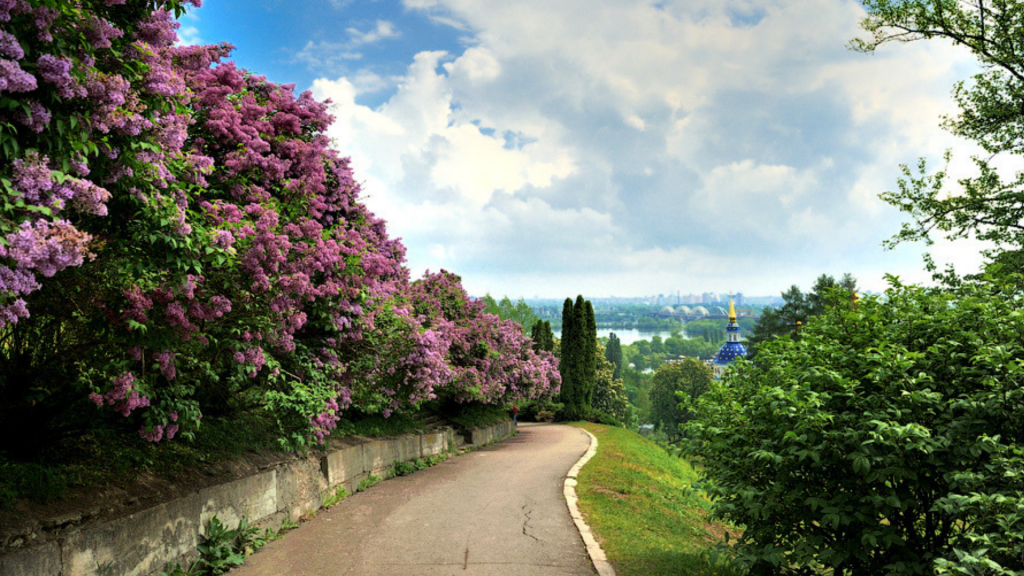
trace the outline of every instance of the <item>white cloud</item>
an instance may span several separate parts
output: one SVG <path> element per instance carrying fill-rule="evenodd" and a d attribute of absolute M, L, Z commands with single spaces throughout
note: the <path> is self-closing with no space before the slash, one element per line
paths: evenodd
<path fill-rule="evenodd" d="M 303 48 L 293 55 L 293 61 L 306 65 L 312 71 L 334 75 L 348 72 L 352 62 L 363 60 L 365 46 L 382 41 L 399 37 L 401 33 L 392 22 L 385 20 L 377 20 L 369 30 L 364 31 L 354 27 L 346 27 L 347 40 L 321 38 L 307 41 Z M 389 85 L 371 70 L 362 69 L 356 72 L 357 78 L 355 85 L 367 87 L 362 92 L 374 92 Z"/>
<path fill-rule="evenodd" d="M 661 2 L 626 0 L 404 0 L 405 9 L 471 34 L 462 52 L 420 51 L 398 80 L 354 74 L 321 78 L 313 87 L 318 97 L 332 97 L 338 119 L 330 133 L 343 153 L 350 154 L 371 206 L 407 244 L 413 269 L 446 267 L 462 274 L 468 286 L 499 293 L 532 295 L 685 292 L 713 289 L 770 294 L 823 273 L 860 272 L 878 282 L 886 267 L 920 267 L 916 255 L 881 251 L 879 243 L 897 230 L 901 216 L 875 196 L 895 185 L 898 164 L 963 146 L 938 128 L 939 115 L 951 111 L 949 92 L 952 82 L 972 70 L 963 52 L 935 42 L 888 47 L 873 56 L 851 53 L 844 44 L 857 33 L 862 10 L 853 0 L 682 0 Z M 393 83 L 396 92 L 375 109 L 357 103 L 358 96 Z M 352 34 L 355 42 L 383 39 L 396 32 L 380 22 L 372 30 Z M 949 257 L 967 262 L 971 250 L 952 250 Z M 345 58 L 347 47 L 338 45 L 334 58 Z"/>
<path fill-rule="evenodd" d="M 315 42 L 311 40 L 307 42 L 301 50 L 294 55 L 294 60 L 304 64 L 312 70 L 337 70 L 344 69 L 350 61 L 362 59 L 362 54 L 351 49 L 349 45 L 345 43 L 330 42 L 322 40 Z"/>
<path fill-rule="evenodd" d="M 178 39 L 175 45 L 199 45 L 205 43 L 197 26 L 199 19 L 195 12 L 185 12 L 179 19 L 180 26 L 177 31 Z"/>
<path fill-rule="evenodd" d="M 352 27 L 345 29 L 351 39 L 351 44 L 356 46 L 373 43 L 386 39 L 397 38 L 400 34 L 391 22 L 382 20 L 377 20 L 373 29 L 368 31 L 364 32 Z"/>

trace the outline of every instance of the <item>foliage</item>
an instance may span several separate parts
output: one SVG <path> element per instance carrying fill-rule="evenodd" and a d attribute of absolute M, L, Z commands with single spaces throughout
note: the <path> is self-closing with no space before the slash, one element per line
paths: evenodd
<path fill-rule="evenodd" d="M 606 414 L 620 424 L 632 425 L 635 415 L 629 403 L 624 384 L 621 378 L 615 378 L 615 365 L 606 359 L 606 352 L 598 342 L 595 354 L 596 371 L 592 406 L 593 410 Z"/>
<path fill-rule="evenodd" d="M 716 546 L 722 544 L 722 533 L 738 533 L 737 529 L 708 520 L 709 501 L 694 485 L 697 474 L 687 462 L 672 456 L 651 442 L 630 431 L 587 423 L 578 426 L 592 432 L 599 440 L 597 453 L 580 472 L 576 489 L 581 511 L 620 576 L 644 576 L 656 574 L 684 574 L 698 576 L 738 576 L 745 573 L 727 558 L 717 553 Z"/>
<path fill-rule="evenodd" d="M 583 370 L 582 366 L 584 350 L 583 333 L 584 325 L 581 317 L 577 316 L 576 311 L 571 298 L 566 298 L 563 305 L 562 318 L 562 330 L 560 347 L 559 370 L 562 382 L 560 393 L 560 401 L 563 405 L 563 413 L 569 420 L 582 419 L 584 413 Z"/>
<path fill-rule="evenodd" d="M 982 283 L 964 285 L 954 290 L 902 286 L 893 277 L 884 298 L 866 298 L 855 307 L 843 302 L 808 322 L 799 341 L 785 337 L 764 344 L 756 363 L 739 361 L 726 380 L 691 405 L 701 418 L 688 423 L 692 453 L 702 458 L 716 515 L 746 527 L 736 552 L 755 574 L 1024 574 L 1023 450 L 1020 432 L 1024 427 L 1024 315 L 1014 288 L 1019 279 L 988 278 Z"/>
<path fill-rule="evenodd" d="M 441 454 L 439 455 L 431 456 L 422 459 L 420 458 L 408 461 L 395 461 L 389 471 L 389 476 L 394 477 L 405 476 L 435 465 L 447 459 L 448 454 Z"/>
<path fill-rule="evenodd" d="M 344 486 L 339 486 L 334 493 L 328 494 L 322 498 L 320 507 L 323 509 L 329 508 L 339 503 L 348 497 L 349 495 Z"/>
<path fill-rule="evenodd" d="M 593 408 L 598 377 L 598 366 L 607 364 L 603 350 L 599 346 L 596 334 L 596 326 L 593 305 L 579 294 L 574 302 L 568 297 L 564 303 L 559 369 L 562 376 L 562 384 L 560 400 L 563 405 L 559 418 L 569 420 L 586 419 Z M 609 387 L 605 397 L 611 408 L 618 402 Z M 612 380 L 606 382 L 610 388 Z"/>
<path fill-rule="evenodd" d="M 671 438 L 676 439 L 681 436 L 680 425 L 694 418 L 693 413 L 681 406 L 682 396 L 697 399 L 708 390 L 713 379 L 711 369 L 701 361 L 693 358 L 687 358 L 682 360 L 663 364 L 654 374 L 652 379 L 653 383 L 650 393 L 651 409 L 651 423 L 655 424 Z"/>
<path fill-rule="evenodd" d="M 605 347 L 605 359 L 613 364 L 614 370 L 612 378 L 617 379 L 621 378 L 623 365 L 623 356 L 621 342 L 616 334 L 613 332 L 609 334 L 607 345 Z"/>
<path fill-rule="evenodd" d="M 533 341 L 533 347 L 535 351 L 542 351 L 553 352 L 555 343 L 554 337 L 550 322 L 546 321 L 538 321 L 532 325 L 531 338 Z"/>
<path fill-rule="evenodd" d="M 293 447 L 322 442 L 349 408 L 386 416 L 436 398 L 495 403 L 558 392 L 553 355 L 532 349 L 518 324 L 491 316 L 465 294 L 456 276 L 443 272 L 409 283 L 403 247 L 359 201 L 360 188 L 345 158 L 329 148 L 327 105 L 226 62 L 231 46 L 176 46 L 175 20 L 185 5 L 177 0 L 73 3 L 34 0 L 1 6 L 0 71 L 0 178 L 6 200 L 0 211 L 0 439 L 0 447 L 23 459 L 97 427 L 133 432 L 150 442 L 193 437 L 203 418 L 264 411 L 276 423 L 280 435 Z"/>
<path fill-rule="evenodd" d="M 1021 270 L 1020 248 L 1024 245 L 1024 227 L 1019 216 L 1024 205 L 1024 173 L 1018 172 L 1007 178 L 995 168 L 997 162 L 1019 162 L 1024 146 L 1024 56 L 1020 49 L 1020 39 L 1024 33 L 1024 4 L 1011 0 L 979 0 L 971 2 L 951 2 L 947 0 L 868 0 L 863 3 L 869 15 L 862 24 L 871 37 L 852 41 L 853 48 L 870 52 L 887 43 L 942 38 L 967 48 L 976 58 L 982 70 L 967 82 L 958 82 L 952 94 L 960 107 L 959 114 L 945 118 L 944 126 L 953 133 L 979 144 L 989 156 L 972 158 L 978 173 L 958 181 L 956 193 L 950 194 L 945 169 L 930 174 L 922 158 L 913 170 L 904 164 L 898 190 L 880 195 L 882 199 L 907 213 L 911 218 L 888 245 L 909 240 L 929 241 L 936 232 L 953 239 L 973 236 L 993 243 L 996 247 L 988 255 L 1016 269 Z"/>
<path fill-rule="evenodd" d="M 603 359 L 603 352 L 599 353 L 597 346 L 596 323 L 592 303 L 578 296 L 574 307 L 583 318 L 583 340 L 584 344 L 583 357 L 583 367 L 584 397 L 583 402 L 585 407 L 592 407 L 596 382 L 597 359 Z"/>
<path fill-rule="evenodd" d="M 555 402 L 549 398 L 543 398 L 536 400 L 527 402 L 520 407 L 519 421 L 554 422 L 558 414 L 562 413 L 564 407 L 561 403 Z"/>
<path fill-rule="evenodd" d="M 509 408 L 505 405 L 481 404 L 459 404 L 449 407 L 454 410 L 446 414 L 446 419 L 460 431 L 466 431 L 476 428 L 489 426 L 510 420 Z"/>
<path fill-rule="evenodd" d="M 379 477 L 373 475 L 369 475 L 368 477 L 360 481 L 357 485 L 356 492 L 361 492 L 366 490 L 383 481 L 383 479 Z"/>
<path fill-rule="evenodd" d="M 501 320 L 512 320 L 521 326 L 523 333 L 528 334 L 532 334 L 534 327 L 539 321 L 539 319 L 528 304 L 521 297 L 514 305 L 506 295 L 500 302 L 496 302 L 488 293 L 482 299 L 485 305 L 484 312 L 498 316 Z"/>
<path fill-rule="evenodd" d="M 500 319 L 482 311 L 483 303 L 469 299 L 457 275 L 442 271 L 437 274 L 427 274 L 423 279 L 413 283 L 410 292 L 412 310 L 421 321 L 430 340 L 436 340 L 441 350 L 447 350 L 445 369 L 451 377 L 438 381 L 444 386 L 435 393 L 433 389 L 427 394 L 462 403 L 473 402 L 498 405 L 557 393 L 560 383 L 556 359 L 550 352 L 533 349 L 532 342 L 514 321 Z M 414 375 L 414 382 L 419 383 L 435 374 L 430 369 Z"/>
<path fill-rule="evenodd" d="M 724 329 L 720 320 L 714 330 L 702 330 L 700 334 L 689 338 L 684 338 L 680 336 L 671 336 L 664 340 L 664 350 L 666 355 L 706 359 L 712 358 L 725 341 Z"/>
<path fill-rule="evenodd" d="M 626 368 L 623 372 L 623 381 L 628 400 L 634 412 L 638 425 L 651 422 L 651 407 L 650 392 L 652 385 L 652 375 L 641 372 L 632 368 Z"/>
<path fill-rule="evenodd" d="M 187 570 L 177 564 L 163 572 L 164 576 L 213 576 L 222 574 L 243 563 L 245 557 L 257 551 L 268 543 L 281 538 L 280 532 L 267 528 L 261 533 L 255 526 L 250 526 L 245 518 L 241 518 L 237 529 L 229 530 L 215 515 L 207 526 L 204 542 L 197 547 L 200 557 Z M 296 526 L 286 521 L 281 527 L 281 532 Z"/>
<path fill-rule="evenodd" d="M 785 303 L 780 308 L 765 308 L 751 335 L 747 338 L 748 346 L 748 358 L 753 359 L 762 343 L 787 335 L 794 339 L 799 339 L 801 326 L 806 325 L 810 317 L 822 314 L 830 297 L 840 297 L 832 294 L 833 289 L 841 291 L 846 298 L 852 298 L 856 290 L 856 280 L 848 272 L 838 281 L 830 275 L 823 274 L 817 278 L 811 291 L 805 294 L 795 285 L 781 295 Z"/>
<path fill-rule="evenodd" d="M 238 528 L 230 530 L 215 516 L 209 521 L 203 543 L 198 545 L 200 556 L 196 563 L 200 574 L 220 575 L 244 563 L 244 549 L 239 546 L 237 540 L 240 532 Z"/>

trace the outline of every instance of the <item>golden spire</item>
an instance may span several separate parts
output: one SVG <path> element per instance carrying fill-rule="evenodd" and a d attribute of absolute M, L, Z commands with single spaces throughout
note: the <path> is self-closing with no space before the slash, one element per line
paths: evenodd
<path fill-rule="evenodd" d="M 730 302 L 729 317 L 730 323 L 736 323 L 736 314 L 732 297 L 730 295 Z"/>

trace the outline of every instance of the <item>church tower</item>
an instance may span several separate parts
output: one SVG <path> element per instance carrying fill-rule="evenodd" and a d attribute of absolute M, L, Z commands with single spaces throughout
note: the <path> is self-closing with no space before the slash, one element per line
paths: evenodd
<path fill-rule="evenodd" d="M 730 296 L 729 323 L 726 328 L 727 336 L 727 340 L 713 358 L 713 368 L 714 378 L 717 380 L 721 378 L 729 364 L 737 358 L 746 356 L 746 350 L 744 346 L 740 341 L 740 329 L 738 325 L 733 300 Z"/>

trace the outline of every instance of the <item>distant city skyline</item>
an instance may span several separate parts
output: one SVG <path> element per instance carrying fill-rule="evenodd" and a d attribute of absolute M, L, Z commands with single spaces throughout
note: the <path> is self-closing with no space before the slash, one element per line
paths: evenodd
<path fill-rule="evenodd" d="M 727 292 L 741 286 L 747 294 L 774 295 L 795 284 L 807 290 L 819 274 L 854 274 L 863 288 L 881 292 L 887 271 L 907 281 L 926 281 L 917 244 L 885 252 L 879 245 L 896 232 L 905 217 L 876 196 L 896 187 L 900 163 L 913 164 L 923 156 L 937 169 L 946 148 L 953 149 L 952 176 L 969 171 L 971 149 L 939 127 L 941 115 L 956 112 L 950 94 L 953 84 L 974 74 L 976 65 L 967 52 L 938 41 L 888 45 L 871 56 L 849 51 L 845 43 L 859 35 L 863 8 L 855 0 L 517 0 L 380 0 L 373 2 L 317 0 L 301 3 L 213 0 L 181 17 L 183 43 L 233 43 L 238 65 L 331 101 L 336 121 L 329 133 L 342 155 L 349 155 L 368 207 L 387 221 L 390 235 L 404 239 L 413 276 L 443 268 L 461 275 L 468 292 L 553 297 L 568 294 L 636 295 L 667 290 Z M 953 261 L 963 273 L 977 269 L 979 244 L 939 242 L 933 251 L 940 266 Z"/>

